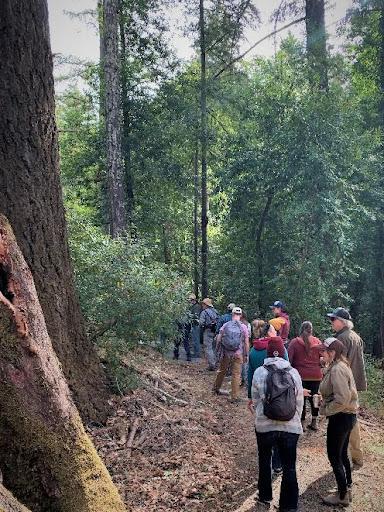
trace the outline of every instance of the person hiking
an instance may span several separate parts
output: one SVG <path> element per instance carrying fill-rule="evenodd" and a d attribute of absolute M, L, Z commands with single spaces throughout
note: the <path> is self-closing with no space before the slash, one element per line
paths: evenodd
<path fill-rule="evenodd" d="M 200 358 L 200 329 L 199 320 L 200 314 L 202 310 L 201 306 L 198 302 L 195 294 L 190 294 L 189 297 L 190 324 L 190 329 L 189 329 L 192 341 L 193 353 L 194 358 Z"/>
<path fill-rule="evenodd" d="M 189 320 L 189 315 L 186 313 L 180 317 L 176 322 L 178 328 L 178 332 L 174 341 L 173 359 L 178 361 L 179 357 L 180 346 L 182 342 L 183 344 L 186 355 L 187 361 L 191 361 L 191 357 L 189 339 L 189 331 L 190 327 Z"/>
<path fill-rule="evenodd" d="M 200 314 L 199 320 L 199 324 L 201 329 L 203 333 L 203 342 L 205 350 L 205 355 L 207 360 L 208 366 L 208 371 L 214 371 L 216 366 L 216 358 L 215 354 L 213 350 L 213 346 L 214 338 L 216 330 L 216 326 L 219 316 L 218 312 L 216 310 L 213 306 L 212 300 L 209 298 L 205 298 L 202 302 L 202 310 Z"/>
<path fill-rule="evenodd" d="M 249 343 L 249 336 L 247 327 L 241 321 L 242 309 L 236 306 L 232 311 L 232 317 L 230 321 L 225 323 L 221 328 L 217 338 L 217 352 L 219 360 L 219 367 L 213 389 L 214 393 L 219 394 L 221 393 L 220 389 L 228 368 L 231 367 L 232 371 L 231 386 L 231 400 L 235 403 L 240 401 L 239 395 L 242 364 L 248 361 Z"/>
<path fill-rule="evenodd" d="M 227 306 L 226 312 L 222 315 L 219 318 L 216 325 L 216 335 L 218 335 L 221 328 L 224 324 L 232 319 L 232 311 L 236 306 L 237 305 L 233 303 L 229 303 Z"/>
<path fill-rule="evenodd" d="M 367 382 L 363 351 L 364 347 L 364 343 L 360 336 L 353 330 L 354 326 L 349 311 L 341 307 L 339 307 L 327 315 L 331 322 L 335 337 L 343 343 L 346 348 L 345 356 L 349 362 L 350 366 L 356 385 L 357 391 L 365 391 L 367 388 Z M 361 447 L 361 440 L 359 422 L 356 422 L 350 436 L 350 443 L 349 448 L 353 464 L 355 469 L 361 468 L 364 462 L 363 453 Z"/>
<path fill-rule="evenodd" d="M 299 373 L 302 380 L 303 388 L 310 390 L 311 394 L 308 398 L 310 403 L 312 418 L 309 428 L 313 430 L 318 430 L 318 419 L 319 409 L 314 402 L 313 396 L 318 394 L 320 383 L 322 379 L 322 373 L 320 363 L 320 348 L 321 344 L 320 340 L 313 335 L 313 328 L 312 323 L 308 321 L 304 321 L 301 326 L 299 336 L 291 340 L 288 349 L 289 360 L 293 368 L 296 368 Z M 305 398 L 301 419 L 304 423 L 306 416 L 306 400 Z"/>
<path fill-rule="evenodd" d="M 242 309 L 242 314 L 240 320 L 247 328 L 248 332 L 248 340 L 251 340 L 252 334 L 252 329 L 251 325 L 248 321 L 246 312 Z M 241 386 L 245 385 L 247 381 L 248 363 L 249 362 L 243 362 L 242 366 L 241 375 Z M 250 345 L 248 341 L 248 353 L 250 349 Z"/>
<path fill-rule="evenodd" d="M 325 504 L 335 506 L 339 505 L 348 506 L 352 499 L 351 491 L 352 481 L 352 475 L 348 452 L 349 437 L 353 428 L 357 421 L 358 396 L 354 378 L 346 356 L 346 349 L 343 343 L 334 337 L 330 337 L 323 342 L 323 359 L 327 366 L 323 379 L 320 385 L 320 392 L 322 397 L 320 411 L 328 418 L 327 437 L 327 454 L 337 482 L 337 491 L 322 498 Z"/>
<path fill-rule="evenodd" d="M 299 494 L 296 470 L 296 461 L 297 445 L 299 437 L 302 433 L 301 416 L 303 405 L 303 390 L 300 375 L 284 358 L 285 349 L 282 337 L 272 337 L 269 341 L 267 347 L 267 357 L 264 362 L 254 373 L 252 383 L 252 396 L 255 412 L 255 426 L 258 449 L 259 466 L 258 487 L 258 503 L 269 504 L 272 500 L 272 485 L 271 460 L 273 447 L 277 446 L 281 457 L 283 472 L 280 493 L 279 512 L 294 512 L 298 510 L 298 500 Z"/>
<path fill-rule="evenodd" d="M 268 357 L 267 352 L 267 348 L 270 341 L 276 339 L 276 331 L 272 325 L 263 321 L 263 327 L 259 334 L 259 338 L 253 340 L 253 345 L 249 353 L 247 382 L 248 384 L 248 409 L 253 413 L 252 385 L 253 377 L 255 371 L 264 364 L 264 360 Z M 275 476 L 282 472 L 282 466 L 278 450 L 275 446 L 272 453 L 272 469 Z M 285 348 L 283 359 L 288 360 L 288 354 Z"/>
<path fill-rule="evenodd" d="M 288 314 L 286 310 L 286 306 L 284 302 L 277 300 L 270 307 L 275 318 L 273 324 L 276 330 L 278 335 L 283 339 L 284 344 L 288 345 L 289 341 L 290 323 L 290 319 Z"/>

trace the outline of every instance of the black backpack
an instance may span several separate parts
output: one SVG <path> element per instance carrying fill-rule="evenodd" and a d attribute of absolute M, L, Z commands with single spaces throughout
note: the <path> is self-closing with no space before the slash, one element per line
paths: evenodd
<path fill-rule="evenodd" d="M 290 374 L 291 366 L 283 369 L 279 369 L 274 365 L 264 365 L 264 367 L 268 372 L 266 383 L 266 388 L 264 404 L 264 415 L 273 420 L 284 421 L 288 421 L 293 418 L 296 412 L 296 387 L 292 375 Z"/>

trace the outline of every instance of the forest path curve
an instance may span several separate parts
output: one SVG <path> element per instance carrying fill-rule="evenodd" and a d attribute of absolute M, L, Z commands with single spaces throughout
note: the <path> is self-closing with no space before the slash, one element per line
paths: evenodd
<path fill-rule="evenodd" d="M 130 512 L 174 511 L 201 512 L 205 511 L 226 512 L 249 512 L 268 510 L 265 506 L 255 504 L 257 477 L 257 449 L 252 416 L 246 408 L 246 389 L 242 389 L 243 402 L 235 405 L 230 403 L 227 396 L 216 396 L 211 393 L 215 373 L 206 371 L 204 362 L 170 361 L 153 352 L 142 351 L 126 363 L 137 370 L 145 386 L 126 397 L 114 400 L 115 414 L 109 420 L 106 428 L 93 427 L 88 428 L 96 445 L 124 498 Z M 361 470 L 354 472 L 353 504 L 347 510 L 355 512 L 384 512 L 384 491 L 382 485 L 384 470 L 384 428 L 377 418 L 364 411 L 361 425 L 366 464 Z M 325 451 L 325 418 L 318 433 L 307 431 L 301 436 L 298 452 L 298 476 L 300 491 L 300 512 L 328 512 L 333 509 L 321 504 L 321 497 L 336 485 Z M 278 505 L 279 477 L 274 483 L 274 505 Z M 223 387 L 229 389 L 230 382 L 227 378 Z M 129 440 L 133 431 L 134 440 Z"/>

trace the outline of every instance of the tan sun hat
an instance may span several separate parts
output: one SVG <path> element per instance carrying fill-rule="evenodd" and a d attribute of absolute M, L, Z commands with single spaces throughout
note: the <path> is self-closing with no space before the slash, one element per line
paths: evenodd
<path fill-rule="evenodd" d="M 211 299 L 209 298 L 204 298 L 202 302 L 204 304 L 211 307 L 212 305 L 213 307 L 213 303 Z"/>
<path fill-rule="evenodd" d="M 190 300 L 196 300 L 196 295 L 192 293 L 188 296 L 189 301 Z"/>

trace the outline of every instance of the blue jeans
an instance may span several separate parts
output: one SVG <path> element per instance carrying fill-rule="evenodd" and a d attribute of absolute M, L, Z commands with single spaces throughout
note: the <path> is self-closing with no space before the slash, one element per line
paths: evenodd
<path fill-rule="evenodd" d="M 260 499 L 272 501 L 272 479 L 271 468 L 272 450 L 274 446 L 277 446 L 281 460 L 283 471 L 280 494 L 279 506 L 281 510 L 296 510 L 298 506 L 298 498 L 299 494 L 296 471 L 296 460 L 297 446 L 299 435 L 297 434 L 279 431 L 272 431 L 264 433 L 256 432 L 258 448 L 259 466 L 259 474 L 258 487 Z"/>

